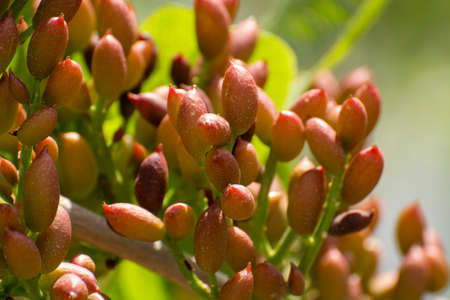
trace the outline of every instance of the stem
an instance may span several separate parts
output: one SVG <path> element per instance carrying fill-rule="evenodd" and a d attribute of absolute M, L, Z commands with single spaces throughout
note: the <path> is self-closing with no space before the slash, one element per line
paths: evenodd
<path fill-rule="evenodd" d="M 23 191 L 24 179 L 26 173 L 31 163 L 32 153 L 32 147 L 28 145 L 23 144 L 20 156 L 21 162 L 22 162 L 19 174 L 19 179 L 17 195 L 17 200 L 21 200 L 23 195 Z"/>
<path fill-rule="evenodd" d="M 265 171 L 261 180 L 261 184 L 260 189 L 258 194 L 257 205 L 257 209 L 254 216 L 254 222 L 252 226 L 252 239 L 255 244 L 255 248 L 260 251 L 264 243 L 265 235 L 264 227 L 266 223 L 269 209 L 268 196 L 271 184 L 275 175 L 277 162 L 274 154 L 271 150 L 265 166 Z"/>
<path fill-rule="evenodd" d="M 17 0 L 11 5 L 10 9 L 12 12 L 12 16 L 13 16 L 16 21 L 20 15 L 20 14 L 22 10 L 26 4 L 28 0 Z"/>
<path fill-rule="evenodd" d="M 195 273 L 193 273 L 192 267 L 186 259 L 184 255 L 182 250 L 174 240 L 166 236 L 164 242 L 170 250 L 177 264 L 179 269 L 183 275 L 190 287 L 196 292 L 203 297 L 210 299 L 212 296 L 211 291 L 204 282 L 199 279 Z M 213 287 L 215 282 L 217 288 L 217 281 L 212 282 L 210 276 L 211 287 Z M 214 279 L 216 277 L 213 275 Z M 188 264 L 190 267 L 189 269 Z"/>
<path fill-rule="evenodd" d="M 300 269 L 306 277 L 312 265 L 315 261 L 324 239 L 325 239 L 330 226 L 335 215 L 341 204 L 341 194 L 342 178 L 345 168 L 333 177 L 330 189 L 328 192 L 326 200 L 323 207 L 323 212 L 319 221 L 313 233 L 304 240 L 305 247 L 302 247 L 301 260 L 299 266 Z"/>
<path fill-rule="evenodd" d="M 26 290 L 28 295 L 27 296 L 34 300 L 44 300 L 45 298 L 41 293 L 38 283 L 38 280 L 40 279 L 32 279 L 30 280 L 25 280 L 21 281 L 22 285 L 25 289 Z"/>
<path fill-rule="evenodd" d="M 217 279 L 214 273 L 209 273 L 208 276 L 211 290 L 213 299 L 217 299 L 219 295 L 219 288 L 217 283 Z"/>
<path fill-rule="evenodd" d="M 273 252 L 270 256 L 268 260 L 270 263 L 276 266 L 280 264 L 280 263 L 283 259 L 290 248 L 292 244 L 295 240 L 297 236 L 292 230 L 289 226 L 285 231 L 282 237 L 276 246 Z"/>
<path fill-rule="evenodd" d="M 92 126 L 93 130 L 89 131 L 89 126 L 86 126 L 87 131 L 90 132 L 89 142 L 95 151 L 101 172 L 106 175 L 111 188 L 116 199 L 120 199 L 121 202 L 130 202 L 129 197 L 128 188 L 125 182 L 118 177 L 118 174 L 115 169 L 110 150 L 107 145 L 103 132 L 103 123 L 106 115 L 105 108 L 105 104 L 103 98 L 98 98 L 98 99 L 91 112 Z"/>

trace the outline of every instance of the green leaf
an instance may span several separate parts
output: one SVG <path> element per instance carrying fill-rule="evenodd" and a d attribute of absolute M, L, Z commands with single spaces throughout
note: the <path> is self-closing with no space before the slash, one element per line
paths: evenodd
<path fill-rule="evenodd" d="M 269 32 L 262 30 L 259 37 L 258 43 L 252 56 L 250 62 L 261 60 L 266 60 L 269 67 L 269 75 L 264 90 L 272 99 L 280 110 L 286 108 L 284 105 L 291 86 L 292 82 L 297 75 L 297 59 L 293 50 L 286 42 L 279 37 Z"/>
<path fill-rule="evenodd" d="M 112 299 L 131 299 L 135 300 L 154 299 L 169 299 L 169 293 L 166 288 L 166 282 L 161 277 L 138 265 L 132 262 L 123 260 L 116 268 L 113 273 L 102 285 L 102 291 Z"/>
<path fill-rule="evenodd" d="M 157 64 L 153 73 L 143 86 L 143 91 L 149 91 L 159 86 L 171 83 L 170 72 L 171 61 L 174 55 L 181 53 L 188 59 L 191 64 L 194 63 L 199 54 L 196 42 L 194 19 L 194 15 L 190 9 L 184 7 L 173 5 L 163 5 L 144 20 L 141 26 L 141 30 L 150 34 L 154 40 L 158 49 L 158 59 Z"/>

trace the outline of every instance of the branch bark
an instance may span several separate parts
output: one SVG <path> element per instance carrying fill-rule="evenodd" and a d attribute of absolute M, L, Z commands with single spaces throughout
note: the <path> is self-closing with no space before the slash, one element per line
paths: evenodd
<path fill-rule="evenodd" d="M 189 289 L 190 288 L 179 269 L 169 249 L 160 241 L 153 243 L 136 241 L 119 235 L 112 230 L 106 222 L 105 218 L 72 202 L 64 197 L 60 197 L 60 205 L 65 208 L 71 217 L 72 229 L 72 236 L 92 246 L 102 250 L 107 251 L 122 258 L 132 261 L 158 274 L 166 279 Z M 186 257 L 194 267 L 194 271 L 200 279 L 207 283 L 208 275 L 201 271 L 193 261 L 191 257 L 187 256 Z M 219 285 L 223 285 L 226 280 L 226 276 L 220 273 L 216 273 Z"/>

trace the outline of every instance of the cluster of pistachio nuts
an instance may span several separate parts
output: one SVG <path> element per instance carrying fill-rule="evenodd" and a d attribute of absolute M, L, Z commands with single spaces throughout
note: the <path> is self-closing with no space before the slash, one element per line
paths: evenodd
<path fill-rule="evenodd" d="M 172 81 L 149 92 L 142 90 L 142 84 L 152 73 L 158 58 L 156 45 L 149 35 L 139 30 L 135 12 L 131 4 L 123 0 L 3 0 L 0 9 L 0 192 L 2 202 L 0 206 L 0 297 L 63 300 L 110 299 L 101 293 L 95 274 L 96 262 L 82 253 L 65 262 L 78 247 L 71 244 L 71 221 L 68 212 L 59 205 L 60 194 L 106 216 L 106 221 L 117 234 L 144 242 L 164 241 L 172 253 L 191 288 L 204 298 L 238 300 L 276 300 L 291 295 L 307 299 L 338 300 L 384 299 L 413 300 L 445 288 L 448 278 L 448 267 L 444 249 L 435 230 L 426 226 L 418 203 L 402 210 L 397 227 L 397 240 L 404 259 L 398 271 L 376 274 L 381 243 L 372 235 L 381 214 L 379 199 L 370 195 L 382 175 L 384 164 L 383 154 L 369 139 L 381 113 L 381 97 L 369 69 L 362 67 L 352 70 L 339 80 L 329 71 L 320 71 L 304 93 L 287 109 L 280 111 L 264 89 L 270 66 L 266 61 L 250 61 L 258 41 L 259 27 L 254 17 L 232 24 L 239 7 L 239 0 L 194 0 L 195 24 L 199 56 L 193 65 L 181 54 L 174 55 L 169 71 Z M 120 126 L 110 141 L 104 134 L 105 121 L 113 105 L 120 110 Z M 294 167 L 285 185 L 277 174 L 277 164 L 289 162 Z M 257 152 L 255 141 L 270 151 L 266 158 Z M 209 275 L 209 283 L 198 279 L 199 270 Z M 225 283 L 217 282 L 218 272 L 229 276 Z M 306 141 L 309 153 L 300 157 Z"/>

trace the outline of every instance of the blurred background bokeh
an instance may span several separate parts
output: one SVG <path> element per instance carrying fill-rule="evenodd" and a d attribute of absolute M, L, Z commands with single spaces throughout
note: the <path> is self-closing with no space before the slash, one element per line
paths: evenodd
<path fill-rule="evenodd" d="M 384 245 L 381 269 L 386 270 L 396 268 L 401 260 L 395 243 L 394 232 L 396 218 L 403 205 L 418 200 L 424 209 L 428 223 L 439 231 L 450 257 L 450 182 L 449 178 L 450 166 L 450 0 L 423 1 L 419 0 L 392 0 L 374 26 L 358 41 L 353 50 L 335 71 L 338 76 L 357 66 L 365 65 L 374 71 L 374 80 L 381 92 L 383 99 L 382 117 L 372 139 L 383 150 L 385 157 L 384 174 L 375 191 L 384 201 L 382 220 L 377 232 Z M 355 0 L 242 0 L 238 20 L 250 15 L 255 15 L 264 29 L 274 32 L 284 38 L 297 54 L 300 71 L 312 66 L 334 41 L 361 1 Z M 137 280 L 153 287 L 153 295 L 144 297 L 137 290 L 134 299 L 184 299 L 179 295 L 175 296 L 170 285 L 150 274 L 131 280 L 123 277 L 119 282 L 139 287 Z M 144 20 L 147 13 L 168 2 L 161 0 L 133 0 L 140 20 Z M 181 0 L 169 2 L 192 6 L 192 0 Z M 132 269 L 136 266 L 129 264 L 120 267 Z M 450 296 L 448 289 L 441 294 Z"/>

